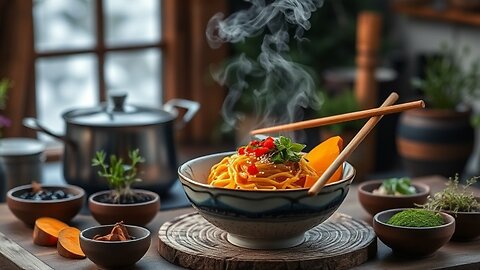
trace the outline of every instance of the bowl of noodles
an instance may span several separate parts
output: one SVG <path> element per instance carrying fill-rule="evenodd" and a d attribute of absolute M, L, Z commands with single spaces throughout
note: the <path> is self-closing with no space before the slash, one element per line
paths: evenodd
<path fill-rule="evenodd" d="M 292 247 L 301 244 L 304 240 L 305 232 L 323 222 L 331 216 L 341 204 L 349 191 L 349 187 L 355 175 L 355 168 L 350 163 L 344 162 L 338 181 L 327 184 L 316 196 L 310 196 L 305 185 L 306 179 L 313 173 L 314 177 L 318 178 L 307 163 L 303 153 L 299 153 L 297 162 L 289 161 L 282 163 L 263 159 L 263 155 L 251 154 L 245 154 L 245 149 L 240 148 L 235 152 L 219 153 L 196 158 L 185 163 L 178 168 L 179 177 L 185 192 L 193 207 L 208 221 L 215 226 L 227 232 L 227 240 L 237 246 L 254 249 L 276 249 Z M 269 157 L 272 158 L 272 150 Z"/>

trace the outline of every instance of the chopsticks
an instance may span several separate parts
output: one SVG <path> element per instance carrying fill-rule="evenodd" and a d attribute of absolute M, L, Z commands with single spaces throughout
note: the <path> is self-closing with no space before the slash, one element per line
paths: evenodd
<path fill-rule="evenodd" d="M 304 129 L 332 124 L 349 121 L 376 116 L 397 113 L 399 112 L 416 108 L 424 108 L 425 105 L 422 99 L 417 101 L 410 102 L 389 106 L 381 106 L 381 107 L 354 112 L 337 115 L 326 117 L 303 121 L 281 125 L 270 127 L 253 130 L 250 133 L 251 135 L 262 134 L 280 131 L 288 131 L 293 130 Z M 391 93 L 397 95 L 398 100 L 398 96 L 395 92 Z"/>
<path fill-rule="evenodd" d="M 348 157 L 357 147 L 365 138 L 380 120 L 384 115 L 379 115 L 377 116 L 371 117 L 355 136 L 320 177 L 312 187 L 308 190 L 308 194 L 312 196 L 318 194 L 340 165 L 341 166 L 345 161 Z M 386 108 L 396 102 L 398 98 L 398 93 L 392 92 L 387 99 L 383 103 L 380 108 Z"/>

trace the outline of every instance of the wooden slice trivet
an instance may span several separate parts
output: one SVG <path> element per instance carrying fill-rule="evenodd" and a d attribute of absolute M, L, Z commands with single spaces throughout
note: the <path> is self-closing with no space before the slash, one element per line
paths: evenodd
<path fill-rule="evenodd" d="M 347 215 L 336 213 L 327 221 L 306 232 L 305 237 L 305 242 L 298 246 L 286 249 L 276 250 L 252 250 L 235 246 L 228 242 L 226 232 L 212 225 L 197 213 L 190 213 L 179 217 L 162 225 L 159 231 L 159 242 L 158 251 L 161 256 L 171 263 L 191 269 L 324 269 L 346 269 L 361 264 L 376 254 L 376 237 L 372 228 L 364 222 L 353 219 Z"/>

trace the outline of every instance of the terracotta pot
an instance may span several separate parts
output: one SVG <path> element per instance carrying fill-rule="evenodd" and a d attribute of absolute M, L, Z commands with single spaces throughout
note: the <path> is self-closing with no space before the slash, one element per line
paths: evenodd
<path fill-rule="evenodd" d="M 396 142 L 398 151 L 403 160 L 404 165 L 408 172 L 412 176 L 417 176 L 439 174 L 447 177 L 451 177 L 457 173 L 463 173 L 467 161 L 472 153 L 474 138 L 474 131 L 470 124 L 470 111 L 459 112 L 451 110 L 442 110 L 426 109 L 424 110 L 414 110 L 403 112 L 398 125 Z"/>
<path fill-rule="evenodd" d="M 394 195 L 383 195 L 373 194 L 373 190 L 378 189 L 384 180 L 371 180 L 363 183 L 359 185 L 358 190 L 358 197 L 361 204 L 363 208 L 373 216 L 379 212 L 389 209 L 402 208 L 412 208 L 416 207 L 416 204 L 423 204 L 427 202 L 427 199 L 430 193 L 430 188 L 428 185 L 421 183 L 412 183 L 412 186 L 414 186 L 417 194 L 396 196 Z"/>
<path fill-rule="evenodd" d="M 122 221 L 126 224 L 144 226 L 152 220 L 160 209 L 160 202 L 158 194 L 147 190 L 133 189 L 134 192 L 146 194 L 153 198 L 151 201 L 131 204 L 121 204 L 103 203 L 98 201 L 99 197 L 109 193 L 111 190 L 103 191 L 92 194 L 89 198 L 88 206 L 91 213 L 95 220 L 101 224 L 114 224 L 117 222 Z"/>

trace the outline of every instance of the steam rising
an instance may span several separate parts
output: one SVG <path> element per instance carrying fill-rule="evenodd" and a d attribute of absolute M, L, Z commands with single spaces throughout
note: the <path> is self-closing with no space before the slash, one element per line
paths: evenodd
<path fill-rule="evenodd" d="M 264 34 L 261 51 L 256 60 L 250 59 L 243 54 L 229 63 L 224 70 L 213 74 L 215 79 L 221 84 L 228 87 L 229 91 L 222 108 L 222 116 L 229 125 L 234 126 L 242 116 L 235 113 L 235 106 L 246 89 L 250 87 L 248 81 L 256 78 L 262 81 L 258 87 L 254 89 L 252 101 L 258 125 L 264 126 L 299 120 L 303 117 L 301 108 L 311 107 L 315 109 L 321 106 L 322 101 L 316 93 L 314 81 L 306 69 L 299 64 L 292 61 L 288 56 L 290 38 L 289 29 L 295 29 L 294 39 L 298 40 L 302 39 L 303 32 L 311 27 L 309 20 L 312 13 L 323 4 L 323 0 L 283 0 L 269 1 L 268 5 L 264 0 L 244 0 L 252 4 L 250 8 L 235 13 L 224 19 L 223 14 L 217 14 L 210 19 L 206 33 L 208 41 L 211 47 L 216 48 L 222 44 L 228 42 L 232 43 L 243 42 L 248 38 Z"/>

